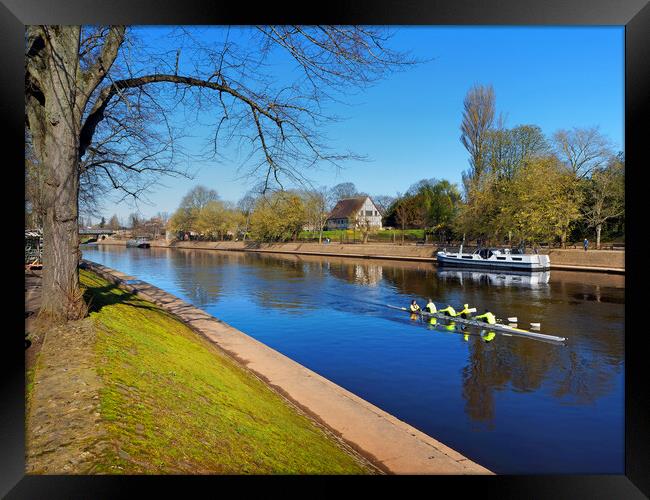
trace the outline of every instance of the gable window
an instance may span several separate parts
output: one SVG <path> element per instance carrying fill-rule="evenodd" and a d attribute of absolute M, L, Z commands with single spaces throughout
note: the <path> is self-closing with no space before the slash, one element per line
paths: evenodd
<path fill-rule="evenodd" d="M 365 213 L 366 216 L 371 216 L 373 215 L 373 211 L 371 210 L 366 210 Z"/>

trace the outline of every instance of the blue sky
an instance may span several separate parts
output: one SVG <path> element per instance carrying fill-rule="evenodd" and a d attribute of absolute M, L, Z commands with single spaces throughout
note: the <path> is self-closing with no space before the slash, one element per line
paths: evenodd
<path fill-rule="evenodd" d="M 308 174 L 315 184 L 332 186 L 340 182 L 353 182 L 359 190 L 374 194 L 395 195 L 422 178 L 443 178 L 460 184 L 461 172 L 468 167 L 468 154 L 459 141 L 463 99 L 468 89 L 475 83 L 492 84 L 495 90 L 497 113 L 503 113 L 508 127 L 524 124 L 538 124 L 548 137 L 559 128 L 598 126 L 621 151 L 624 143 L 624 27 L 439 27 L 423 26 L 419 27 L 393 27 L 394 35 L 391 47 L 428 61 L 392 75 L 364 91 L 347 98 L 348 105 L 330 105 L 329 110 L 345 118 L 327 129 L 334 148 L 366 155 L 370 161 L 346 163 L 342 172 L 326 167 Z M 195 163 L 191 166 L 197 173 L 194 179 L 163 179 L 162 184 L 147 196 L 152 205 L 139 203 L 140 214 L 149 217 L 160 211 L 173 212 L 184 194 L 198 183 L 217 190 L 223 199 L 237 201 L 255 182 L 238 179 L 236 157 L 232 161 Z M 102 211 L 108 217 L 114 213 L 123 218 L 136 209 L 123 201 L 119 205 L 106 201 Z M 212 132 L 205 127 L 190 131 L 194 138 L 185 142 L 187 150 L 195 149 Z M 141 28 L 140 35 L 145 41 L 158 44 L 161 29 Z"/>

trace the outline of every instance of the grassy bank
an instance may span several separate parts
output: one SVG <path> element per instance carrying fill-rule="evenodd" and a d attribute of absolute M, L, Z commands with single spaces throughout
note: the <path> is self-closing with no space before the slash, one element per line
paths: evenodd
<path fill-rule="evenodd" d="M 86 470 L 101 473 L 168 473 L 282 473 L 367 473 L 368 469 L 335 439 L 297 411 L 278 395 L 207 341 L 165 311 L 122 290 L 93 274 L 82 270 L 81 281 L 91 305 L 90 316 L 94 330 L 93 351 L 99 381 L 99 424 L 106 436 L 102 441 L 110 443 Z"/>
<path fill-rule="evenodd" d="M 371 241 L 386 242 L 390 242 L 394 241 L 401 242 L 403 233 L 405 239 L 411 241 L 424 240 L 424 230 L 420 229 L 407 229 L 403 231 L 396 229 L 389 230 L 384 229 L 371 233 L 369 238 Z M 329 238 L 334 242 L 345 242 L 354 240 L 358 241 L 362 241 L 362 233 L 358 230 L 329 230 L 323 232 L 323 238 Z M 317 240 L 319 233 L 311 231 L 301 231 L 298 236 L 298 240 Z"/>

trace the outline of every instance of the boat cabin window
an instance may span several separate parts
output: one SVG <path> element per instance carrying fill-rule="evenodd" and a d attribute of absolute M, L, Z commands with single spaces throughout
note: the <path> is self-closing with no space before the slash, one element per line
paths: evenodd
<path fill-rule="evenodd" d="M 482 249 L 479 251 L 479 255 L 484 259 L 487 259 L 493 255 L 493 253 L 491 250 L 487 249 Z"/>

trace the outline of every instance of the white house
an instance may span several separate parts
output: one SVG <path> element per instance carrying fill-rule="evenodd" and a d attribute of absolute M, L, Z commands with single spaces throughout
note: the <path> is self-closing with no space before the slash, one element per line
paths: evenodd
<path fill-rule="evenodd" d="M 382 215 L 377 207 L 369 196 L 358 197 L 343 199 L 339 200 L 329 215 L 325 226 L 330 230 L 343 229 L 350 229 L 367 224 L 371 227 L 381 230 L 382 224 Z"/>

